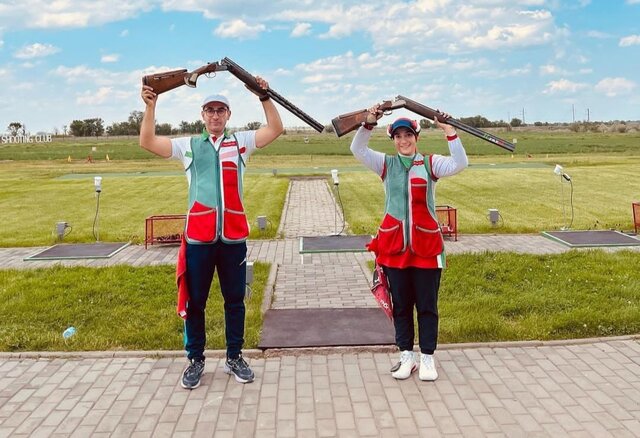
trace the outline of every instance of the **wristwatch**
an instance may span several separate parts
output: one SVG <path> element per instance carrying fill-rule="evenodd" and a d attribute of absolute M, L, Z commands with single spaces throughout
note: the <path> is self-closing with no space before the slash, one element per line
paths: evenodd
<path fill-rule="evenodd" d="M 270 99 L 270 96 L 268 95 L 263 95 L 265 96 L 261 96 L 260 95 L 259 100 L 262 102 L 266 101 Z"/>

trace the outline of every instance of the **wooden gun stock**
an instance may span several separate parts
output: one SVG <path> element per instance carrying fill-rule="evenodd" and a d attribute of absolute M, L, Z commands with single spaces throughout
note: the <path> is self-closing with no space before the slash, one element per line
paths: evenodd
<path fill-rule="evenodd" d="M 143 85 L 150 86 L 156 94 L 160 94 L 186 84 L 187 69 L 181 69 L 144 76 L 142 80 Z"/>
<path fill-rule="evenodd" d="M 182 69 L 148 75 L 143 77 L 142 81 L 144 85 L 151 86 L 156 94 L 160 94 L 178 87 L 184 85 L 195 88 L 198 77 L 203 74 L 212 73 L 221 70 L 227 70 L 228 69 L 216 62 L 210 63 L 188 73 L 187 69 Z"/>
<path fill-rule="evenodd" d="M 352 112 L 337 116 L 331 121 L 337 136 L 340 137 L 358 128 L 364 124 L 376 125 L 377 118 L 366 109 Z M 397 105 L 391 101 L 384 101 L 380 104 L 379 109 L 384 112 L 390 111 L 394 109 L 402 107 Z"/>

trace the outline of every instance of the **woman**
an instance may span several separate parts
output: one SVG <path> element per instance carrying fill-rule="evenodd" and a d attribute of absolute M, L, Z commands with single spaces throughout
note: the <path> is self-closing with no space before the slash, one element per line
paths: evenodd
<path fill-rule="evenodd" d="M 433 355 L 437 345 L 438 325 L 437 303 L 441 272 L 445 264 L 444 245 L 435 210 L 435 185 L 439 178 L 454 175 L 468 166 L 468 160 L 464 148 L 453 126 L 435 120 L 436 126 L 445 132 L 451 156 L 433 155 L 422 156 L 417 149 L 420 126 L 416 121 L 400 117 L 388 126 L 387 133 L 394 143 L 397 154 L 389 155 L 369 149 L 368 144 L 374 124 L 364 124 L 357 132 L 351 144 L 351 151 L 357 159 L 380 176 L 385 187 L 385 207 L 384 216 L 376 236 L 367 247 L 376 254 L 376 261 L 382 268 L 387 277 L 392 297 L 396 344 L 401 352 L 399 361 L 391 370 L 393 378 L 406 379 L 419 367 L 413 353 L 414 339 L 414 306 L 417 312 L 420 353 L 419 380 L 431 381 L 436 380 L 438 376 Z M 369 109 L 372 116 L 370 120 L 378 120 L 382 115 L 377 105 Z M 445 119 L 450 118 L 448 114 L 441 113 Z"/>

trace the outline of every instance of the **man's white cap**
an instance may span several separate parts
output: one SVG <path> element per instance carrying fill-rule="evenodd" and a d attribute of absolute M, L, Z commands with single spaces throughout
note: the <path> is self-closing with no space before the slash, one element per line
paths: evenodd
<path fill-rule="evenodd" d="M 207 104 L 208 104 L 212 102 L 219 102 L 223 104 L 228 108 L 230 108 L 229 102 L 228 99 L 224 96 L 219 94 L 215 94 L 209 96 L 205 98 L 202 104 L 203 109 Z"/>

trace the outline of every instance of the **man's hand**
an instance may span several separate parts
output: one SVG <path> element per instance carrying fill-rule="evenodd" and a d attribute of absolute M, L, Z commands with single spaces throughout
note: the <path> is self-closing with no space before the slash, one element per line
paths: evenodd
<path fill-rule="evenodd" d="M 250 88 L 249 86 L 245 85 L 247 89 L 257 96 L 262 99 L 266 97 L 267 97 L 266 91 L 269 87 L 269 85 L 267 81 L 261 77 L 259 76 L 255 76 L 256 81 L 262 90 L 265 90 L 261 93 L 260 93 Z"/>
<path fill-rule="evenodd" d="M 142 86 L 141 95 L 142 99 L 147 107 L 155 107 L 155 105 L 157 101 L 157 94 L 154 92 L 152 87 L 145 85 Z"/>

